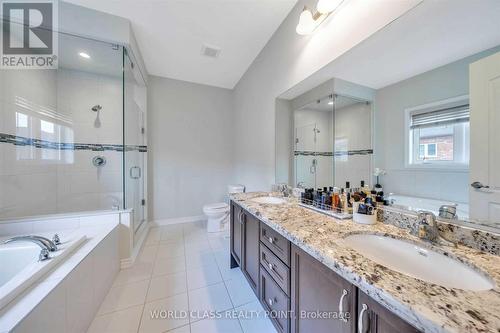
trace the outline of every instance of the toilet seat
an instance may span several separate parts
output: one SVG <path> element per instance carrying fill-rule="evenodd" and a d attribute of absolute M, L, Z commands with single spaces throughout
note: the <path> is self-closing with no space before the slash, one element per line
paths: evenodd
<path fill-rule="evenodd" d="M 209 213 L 222 213 L 226 212 L 229 208 L 229 205 L 226 203 L 215 203 L 211 204 L 208 204 L 203 207 L 203 211 Z"/>

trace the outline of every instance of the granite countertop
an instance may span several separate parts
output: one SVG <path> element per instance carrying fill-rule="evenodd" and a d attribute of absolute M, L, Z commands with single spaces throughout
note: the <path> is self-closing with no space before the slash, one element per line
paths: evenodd
<path fill-rule="evenodd" d="M 251 201 L 252 198 L 270 195 L 266 191 L 252 193 L 232 194 L 231 199 L 269 226 L 376 300 L 397 315 L 424 332 L 500 332 L 500 257 L 463 246 L 451 247 L 442 245 L 432 248 L 457 259 L 488 274 L 495 283 L 495 288 L 487 291 L 468 291 L 452 288 L 447 288 L 420 280 L 389 269 L 374 262 L 346 246 L 344 237 L 354 233 L 375 233 L 422 243 L 418 238 L 411 235 L 407 230 L 390 225 L 379 223 L 372 225 L 361 225 L 348 220 L 338 220 L 299 206 L 296 201 L 288 198 L 287 203 L 279 205 L 261 204 Z"/>

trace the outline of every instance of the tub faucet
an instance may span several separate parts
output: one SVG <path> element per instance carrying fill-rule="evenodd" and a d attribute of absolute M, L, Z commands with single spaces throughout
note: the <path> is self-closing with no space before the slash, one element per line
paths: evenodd
<path fill-rule="evenodd" d="M 39 256 L 39 261 L 43 261 L 51 258 L 49 256 L 50 250 L 48 246 L 47 246 L 45 242 L 39 239 L 28 236 L 16 236 L 18 237 L 13 237 L 6 240 L 1 243 L 2 244 L 6 244 L 14 242 L 31 242 L 37 244 L 41 249 Z"/>
<path fill-rule="evenodd" d="M 31 238 L 36 239 L 44 243 L 48 249 L 48 250 L 52 252 L 57 251 L 58 248 L 56 244 L 57 239 L 51 240 L 47 238 L 40 236 L 32 235 L 30 235 L 26 236 L 22 236 Z M 54 235 L 57 236 L 57 235 L 58 234 Z"/>

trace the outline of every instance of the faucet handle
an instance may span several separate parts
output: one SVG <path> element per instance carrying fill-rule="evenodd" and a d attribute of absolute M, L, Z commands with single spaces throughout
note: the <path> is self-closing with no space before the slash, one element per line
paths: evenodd
<path fill-rule="evenodd" d="M 417 212 L 419 213 L 418 218 L 418 219 L 421 224 L 434 225 L 435 223 L 435 219 L 436 217 L 434 213 L 430 211 L 421 210 Z"/>
<path fill-rule="evenodd" d="M 60 238 L 58 234 L 54 234 L 53 239 L 52 237 L 52 242 L 57 245 L 60 245 L 61 243 Z"/>
<path fill-rule="evenodd" d="M 47 249 L 41 249 L 39 256 L 39 261 L 44 261 L 49 259 L 49 250 Z"/>

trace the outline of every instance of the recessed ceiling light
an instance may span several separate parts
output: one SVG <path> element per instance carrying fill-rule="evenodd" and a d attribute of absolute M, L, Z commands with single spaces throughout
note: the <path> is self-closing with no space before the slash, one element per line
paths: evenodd
<path fill-rule="evenodd" d="M 88 59 L 92 58 L 90 56 L 90 55 L 84 52 L 80 52 L 79 55 L 80 56 L 83 58 Z"/>
<path fill-rule="evenodd" d="M 329 101 L 331 102 L 328 102 L 328 105 L 333 105 L 333 101 Z"/>

